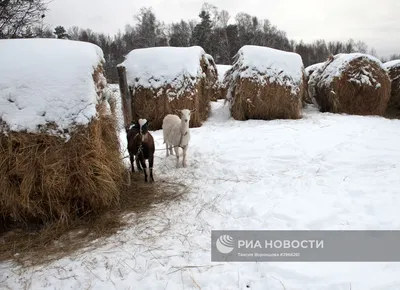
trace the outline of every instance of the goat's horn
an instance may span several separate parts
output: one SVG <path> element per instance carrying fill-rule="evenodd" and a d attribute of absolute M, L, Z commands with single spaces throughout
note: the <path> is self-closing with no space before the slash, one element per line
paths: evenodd
<path fill-rule="evenodd" d="M 196 108 L 192 110 L 189 111 L 191 112 L 195 112 L 197 108 Z"/>

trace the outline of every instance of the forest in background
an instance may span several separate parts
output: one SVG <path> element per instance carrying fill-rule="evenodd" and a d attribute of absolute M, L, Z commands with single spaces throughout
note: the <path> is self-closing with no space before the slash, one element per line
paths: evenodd
<path fill-rule="evenodd" d="M 286 51 L 296 52 L 301 55 L 305 67 L 326 60 L 330 54 L 360 52 L 377 56 L 376 51 L 363 42 L 350 39 L 346 42 L 340 41 L 326 41 L 322 39 L 309 43 L 295 41 L 288 38 L 286 32 L 281 30 L 267 19 L 261 19 L 245 13 L 239 13 L 232 18 L 228 11 L 219 9 L 213 5 L 204 2 L 197 19 L 189 20 L 182 20 L 172 23 L 164 23 L 158 19 L 151 7 L 143 7 L 134 15 L 132 24 L 127 25 L 115 35 L 111 35 L 76 26 L 66 28 L 62 26 L 52 27 L 46 24 L 45 17 L 48 10 L 46 3 L 42 0 L 21 1 L 17 0 L 0 0 L 0 39 L 17 38 L 53 38 L 77 40 L 93 43 L 102 48 L 106 60 L 105 71 L 108 81 L 112 83 L 118 82 L 116 66 L 124 60 L 124 56 L 133 49 L 161 46 L 177 46 L 184 47 L 196 45 L 201 46 L 208 54 L 212 55 L 217 64 L 230 64 L 234 56 L 243 45 L 252 45 L 265 46 Z M 386 59 L 380 58 L 383 62 L 394 59 L 400 59 L 400 55 L 395 54 Z"/>

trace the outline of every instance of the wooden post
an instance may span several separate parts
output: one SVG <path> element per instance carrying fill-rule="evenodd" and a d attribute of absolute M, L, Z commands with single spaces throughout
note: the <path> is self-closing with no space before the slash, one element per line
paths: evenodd
<path fill-rule="evenodd" d="M 117 68 L 118 74 L 119 84 L 121 95 L 122 107 L 124 118 L 124 123 L 125 127 L 129 126 L 131 124 L 132 120 L 132 105 L 131 107 L 132 101 L 127 82 L 126 74 L 126 70 L 124 66 L 118 64 Z"/>

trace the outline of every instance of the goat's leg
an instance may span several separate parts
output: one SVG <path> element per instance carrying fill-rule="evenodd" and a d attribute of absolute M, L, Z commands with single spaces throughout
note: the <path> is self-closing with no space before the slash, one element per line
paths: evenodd
<path fill-rule="evenodd" d="M 169 145 L 169 147 L 170 155 L 174 155 L 173 150 L 173 145 Z"/>
<path fill-rule="evenodd" d="M 153 154 L 152 154 L 149 158 L 149 167 L 150 179 L 153 183 L 154 182 L 153 173 L 154 156 Z"/>
<path fill-rule="evenodd" d="M 187 163 L 186 159 L 188 146 L 187 144 L 183 149 L 183 154 L 182 163 L 183 167 L 187 167 Z"/>
<path fill-rule="evenodd" d="M 169 145 L 166 141 L 165 145 L 166 147 L 166 156 L 167 158 L 170 154 L 168 153 L 170 153 L 169 149 Z"/>
<path fill-rule="evenodd" d="M 147 168 L 144 156 L 143 157 L 143 153 L 141 153 L 140 156 L 140 162 L 142 166 L 144 172 L 145 178 L 145 182 L 147 182 L 148 181 Z"/>
<path fill-rule="evenodd" d="M 174 146 L 174 150 L 176 155 L 176 167 L 179 168 L 179 147 L 177 146 L 175 148 Z"/>
<path fill-rule="evenodd" d="M 135 172 L 134 169 L 134 155 L 130 153 L 129 152 L 129 156 L 131 165 L 131 171 L 134 172 Z"/>
<path fill-rule="evenodd" d="M 143 170 L 139 162 L 139 156 L 137 156 L 136 159 L 136 163 L 138 170 L 138 171 L 142 171 Z"/>

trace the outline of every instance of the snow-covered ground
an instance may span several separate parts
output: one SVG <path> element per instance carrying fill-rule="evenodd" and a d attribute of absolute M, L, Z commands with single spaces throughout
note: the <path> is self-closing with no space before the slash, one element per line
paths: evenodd
<path fill-rule="evenodd" d="M 400 263 L 291 263 L 287 262 L 251 263 L 210 263 L 210 230 L 247 229 L 400 229 L 400 166 L 400 135 L 399 131 L 400 121 L 374 117 L 348 116 L 317 112 L 316 108 L 308 107 L 302 120 L 248 121 L 234 121 L 229 116 L 229 109 L 220 101 L 212 103 L 212 115 L 202 127 L 191 129 L 192 138 L 190 143 L 187 168 L 175 169 L 175 156 L 165 157 L 165 151 L 156 151 L 155 179 L 185 182 L 191 188 L 185 199 L 167 208 L 161 206 L 148 214 L 147 220 L 139 224 L 134 224 L 109 239 L 107 244 L 87 253 L 74 255 L 46 266 L 25 270 L 6 263 L 0 264 L 0 288 L 21 289 L 28 285 L 28 289 L 198 289 L 263 289 L 324 289 L 381 290 L 400 289 Z M 157 149 L 164 149 L 161 130 L 153 133 Z"/>

